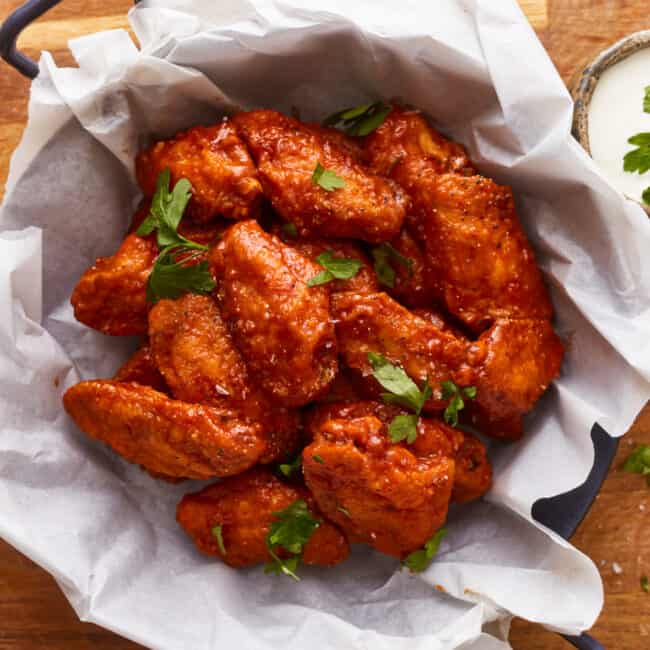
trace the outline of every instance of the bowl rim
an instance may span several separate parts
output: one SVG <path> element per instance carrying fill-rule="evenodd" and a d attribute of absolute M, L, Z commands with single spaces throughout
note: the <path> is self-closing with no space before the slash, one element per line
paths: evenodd
<path fill-rule="evenodd" d="M 588 114 L 590 102 L 596 86 L 602 75 L 606 70 L 642 50 L 650 48 L 650 29 L 632 33 L 620 39 L 603 50 L 577 73 L 570 84 L 570 92 L 574 102 L 572 129 L 572 134 L 589 155 L 591 156 L 588 125 Z M 635 198 L 624 195 L 630 200 L 634 201 L 640 205 L 650 217 L 650 207 Z"/>

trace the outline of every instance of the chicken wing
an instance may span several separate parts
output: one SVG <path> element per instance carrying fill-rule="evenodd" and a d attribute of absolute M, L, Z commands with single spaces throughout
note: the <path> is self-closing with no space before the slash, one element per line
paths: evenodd
<path fill-rule="evenodd" d="M 451 333 L 435 325 L 431 321 L 415 315 L 384 293 L 358 294 L 347 292 L 332 296 L 332 314 L 335 320 L 339 351 L 346 364 L 364 378 L 368 389 L 376 396 L 382 390 L 372 375 L 372 368 L 367 356 L 370 352 L 383 354 L 388 360 L 397 365 L 401 365 L 408 375 L 421 387 L 427 379 L 434 392 L 433 398 L 427 402 L 426 410 L 440 410 L 445 408 L 447 402 L 442 399 L 440 388 L 441 382 L 451 380 L 460 386 L 473 385 L 474 371 L 467 363 L 467 347 L 469 342 L 458 338 Z"/>
<path fill-rule="evenodd" d="M 145 343 L 119 368 L 113 378 L 115 381 L 123 383 L 137 383 L 137 384 L 150 387 L 162 393 L 169 394 L 170 390 L 163 376 L 154 362 L 149 344 Z"/>
<path fill-rule="evenodd" d="M 210 297 L 192 294 L 187 294 L 176 300 L 161 300 L 151 310 L 149 316 L 149 335 L 153 357 L 172 390 L 174 397 L 183 401 L 237 409 L 247 418 L 260 423 L 269 440 L 269 448 L 259 461 L 263 463 L 286 458 L 296 453 L 299 442 L 300 419 L 298 412 L 276 405 L 256 386 L 222 319 L 215 301 Z"/>
<path fill-rule="evenodd" d="M 141 335 L 147 332 L 147 314 L 146 287 L 148 278 L 158 253 L 158 249 L 155 240 L 151 237 L 143 238 L 134 233 L 128 235 L 116 253 L 110 257 L 97 259 L 94 265 L 85 272 L 74 289 L 71 298 L 76 320 L 105 334 L 116 335 Z"/>
<path fill-rule="evenodd" d="M 241 475 L 221 481 L 193 494 L 186 495 L 177 507 L 177 521 L 194 542 L 199 550 L 208 555 L 217 557 L 230 566 L 238 568 L 254 565 L 271 560 L 266 541 L 275 513 L 285 509 L 298 500 L 304 500 L 315 519 L 319 517 L 319 513 L 311 496 L 305 488 L 284 483 L 267 470 L 255 469 Z M 304 546 L 300 561 L 308 565 L 333 566 L 345 560 L 349 553 L 349 545 L 345 537 L 338 528 L 329 522 L 322 520 Z M 215 527 L 219 527 L 223 549 L 213 531 Z M 281 548 L 276 554 L 286 558 L 286 554 Z"/>
<path fill-rule="evenodd" d="M 405 217 L 407 201 L 403 192 L 395 183 L 370 172 L 357 163 L 348 149 L 342 148 L 337 140 L 318 127 L 305 125 L 269 109 L 237 114 L 232 122 L 248 145 L 257 163 L 260 178 L 265 194 L 281 217 L 296 226 L 301 236 L 356 238 L 371 242 L 387 241 L 397 235 Z M 346 185 L 330 192 L 312 180 L 318 164 L 341 178 Z"/>
<path fill-rule="evenodd" d="M 323 270 L 291 247 L 284 244 L 276 237 L 263 231 L 255 221 L 237 223 L 225 233 L 220 243 L 211 250 L 210 264 L 218 285 L 217 289 L 223 316 L 232 331 L 234 340 L 250 371 L 262 388 L 284 406 L 301 406 L 323 394 L 336 374 L 338 366 L 335 333 L 329 310 L 329 290 L 326 285 L 309 287 L 306 282 Z"/>
<path fill-rule="evenodd" d="M 366 138 L 364 144 L 364 157 L 372 170 L 379 174 L 392 177 L 409 190 L 412 183 L 417 181 L 418 170 L 433 168 L 439 172 L 453 172 L 465 175 L 473 175 L 475 171 L 463 146 L 446 138 L 430 126 L 419 111 L 407 109 L 394 105 L 383 123 Z M 412 167 L 407 175 L 402 174 L 402 166 L 407 161 Z"/>
<path fill-rule="evenodd" d="M 401 558 L 420 547 L 444 524 L 453 488 L 455 462 L 444 451 L 450 447 L 445 436 L 435 429 L 435 422 L 421 419 L 418 428 L 418 440 L 421 447 L 391 442 L 382 413 L 392 408 L 366 401 L 361 405 L 343 405 L 337 412 L 334 406 L 327 407 L 330 418 L 315 418 L 312 430 L 315 439 L 303 452 L 303 470 L 306 482 L 322 512 L 345 532 L 351 540 L 364 542 L 384 553 Z M 421 439 L 430 435 L 442 443 L 443 450 L 434 443 L 425 444 Z"/>
<path fill-rule="evenodd" d="M 104 442 L 130 462 L 139 464 L 152 472 L 168 476 L 201 479 L 229 476 L 243 472 L 258 461 L 267 448 L 267 442 L 260 425 L 241 418 L 239 414 L 228 409 L 198 405 L 174 400 L 148 387 L 105 380 L 101 381 L 84 381 L 68 389 L 64 396 L 65 409 L 81 429 L 90 436 Z"/>
<path fill-rule="evenodd" d="M 154 194 L 158 175 L 166 168 L 170 168 L 172 185 L 182 178 L 187 178 L 192 186 L 192 197 L 188 205 L 186 214 L 195 221 L 206 222 L 219 215 L 233 219 L 257 218 L 262 198 L 262 190 L 255 167 L 246 148 L 230 122 L 225 121 L 220 124 L 208 127 L 195 127 L 179 134 L 170 140 L 160 141 L 139 154 L 136 160 L 136 176 L 144 194 L 149 197 Z"/>
<path fill-rule="evenodd" d="M 471 409 L 475 424 L 483 431 L 497 437 L 518 438 L 522 432 L 521 416 L 529 411 L 560 372 L 564 349 L 561 341 L 548 321 L 523 319 L 519 320 L 499 320 L 475 342 L 469 348 L 469 362 L 476 370 L 477 397 Z"/>

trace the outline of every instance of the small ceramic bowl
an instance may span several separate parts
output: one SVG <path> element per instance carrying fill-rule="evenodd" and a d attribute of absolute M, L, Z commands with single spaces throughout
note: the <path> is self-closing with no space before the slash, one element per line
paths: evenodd
<path fill-rule="evenodd" d="M 572 133 L 587 152 L 591 155 L 589 139 L 588 116 L 590 102 L 596 86 L 604 71 L 635 53 L 645 48 L 650 48 L 650 29 L 634 33 L 620 40 L 601 52 L 585 67 L 575 75 L 570 85 L 570 90 L 574 100 L 574 111 Z M 641 204 L 645 211 L 650 215 L 650 206 Z"/>

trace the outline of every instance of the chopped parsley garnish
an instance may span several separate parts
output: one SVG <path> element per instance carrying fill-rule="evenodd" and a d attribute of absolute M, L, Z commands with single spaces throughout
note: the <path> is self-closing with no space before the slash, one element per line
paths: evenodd
<path fill-rule="evenodd" d="M 227 554 L 224 543 L 223 539 L 222 530 L 222 525 L 215 525 L 211 530 L 212 535 L 216 538 L 217 544 L 220 551 L 223 555 Z"/>
<path fill-rule="evenodd" d="M 636 146 L 637 148 L 630 151 L 624 157 L 624 170 L 627 172 L 636 172 L 643 174 L 650 170 L 650 132 L 644 132 L 635 135 L 628 139 L 628 143 Z"/>
<path fill-rule="evenodd" d="M 418 550 L 411 553 L 403 560 L 402 564 L 414 572 L 422 572 L 427 568 L 438 551 L 441 542 L 443 538 L 447 533 L 447 529 L 443 528 L 435 533 L 425 544 L 423 549 Z"/>
<path fill-rule="evenodd" d="M 328 250 L 316 257 L 316 261 L 325 269 L 310 279 L 306 284 L 311 287 L 324 284 L 332 281 L 336 279 L 346 280 L 355 276 L 363 264 L 360 260 L 353 258 L 335 258 L 332 251 Z"/>
<path fill-rule="evenodd" d="M 323 460 L 321 456 L 317 455 L 313 455 L 312 458 L 315 462 L 322 464 L 324 464 L 325 461 Z"/>
<path fill-rule="evenodd" d="M 156 259 L 147 283 L 147 301 L 154 303 L 163 298 L 175 299 L 188 292 L 203 294 L 209 294 L 215 289 L 215 283 L 208 269 L 208 263 L 204 260 L 196 264 L 192 264 L 209 248 L 179 235 L 177 229 L 191 195 L 191 183 L 186 179 L 180 179 L 169 193 L 170 169 L 165 169 L 159 175 L 149 214 L 137 230 L 138 235 L 144 237 L 149 235 L 155 230 L 160 253 Z"/>
<path fill-rule="evenodd" d="M 649 113 L 650 113 L 650 86 L 646 86 L 645 89 L 644 93 L 643 108 L 644 112 Z"/>
<path fill-rule="evenodd" d="M 647 576 L 642 576 L 640 580 L 640 585 L 643 591 L 647 593 L 650 593 L 650 582 Z"/>
<path fill-rule="evenodd" d="M 280 464 L 278 467 L 279 472 L 285 477 L 290 478 L 295 472 L 299 472 L 302 467 L 302 457 L 300 453 L 292 462 Z"/>
<path fill-rule="evenodd" d="M 323 189 L 329 192 L 336 191 L 334 190 L 344 188 L 346 184 L 344 179 L 338 176 L 334 171 L 326 169 L 318 162 L 311 178 L 313 184 L 318 185 Z"/>
<path fill-rule="evenodd" d="M 379 283 L 394 289 L 395 283 L 396 273 L 390 262 L 393 261 L 403 266 L 412 274 L 413 260 L 403 255 L 389 243 L 384 243 L 372 249 L 372 254 L 374 261 L 374 269 L 378 279 Z"/>
<path fill-rule="evenodd" d="M 427 380 L 421 390 L 402 368 L 394 365 L 381 354 L 368 352 L 368 360 L 373 370 L 373 376 L 387 392 L 380 395 L 386 403 L 396 404 L 413 411 L 415 415 L 398 415 L 393 419 L 388 428 L 390 436 L 392 442 L 399 442 L 405 439 L 411 445 L 417 437 L 417 422 L 423 407 L 427 400 L 432 397 L 432 390 Z"/>
<path fill-rule="evenodd" d="M 650 206 L 650 186 L 646 188 L 642 194 L 642 199 L 645 204 Z"/>
<path fill-rule="evenodd" d="M 350 136 L 366 136 L 380 126 L 391 111 L 392 107 L 382 102 L 375 102 L 361 105 L 353 108 L 348 108 L 337 112 L 329 116 L 323 121 L 323 125 L 341 128 Z"/>
<path fill-rule="evenodd" d="M 271 525 L 269 532 L 266 537 L 266 545 L 272 560 L 265 565 L 264 572 L 269 573 L 283 574 L 299 580 L 296 571 L 304 546 L 322 522 L 312 516 L 304 500 L 297 500 L 282 511 L 273 513 L 276 519 Z M 279 547 L 292 555 L 285 559 L 278 556 L 276 551 Z"/>
<path fill-rule="evenodd" d="M 647 477 L 648 486 L 650 483 L 650 445 L 640 444 L 642 445 L 638 445 L 626 461 L 623 467 L 625 472 L 640 474 Z"/>
<path fill-rule="evenodd" d="M 296 225 L 293 223 L 285 223 L 282 227 L 282 232 L 287 236 L 293 238 L 297 237 L 298 233 Z"/>
<path fill-rule="evenodd" d="M 444 412 L 443 416 L 446 423 L 454 427 L 458 426 L 458 412 L 465 408 L 465 403 L 464 398 L 475 399 L 477 392 L 476 387 L 472 386 L 460 388 L 453 381 L 450 380 L 441 382 L 442 398 L 450 400 Z"/>

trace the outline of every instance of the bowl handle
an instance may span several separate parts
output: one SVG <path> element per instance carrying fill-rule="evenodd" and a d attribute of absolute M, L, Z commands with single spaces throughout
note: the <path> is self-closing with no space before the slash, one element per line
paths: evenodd
<path fill-rule="evenodd" d="M 0 56 L 8 63 L 26 77 L 33 79 L 37 76 L 39 71 L 37 63 L 16 49 L 16 41 L 21 32 L 32 22 L 60 2 L 60 0 L 28 0 L 11 14 L 5 21 L 0 29 Z"/>

